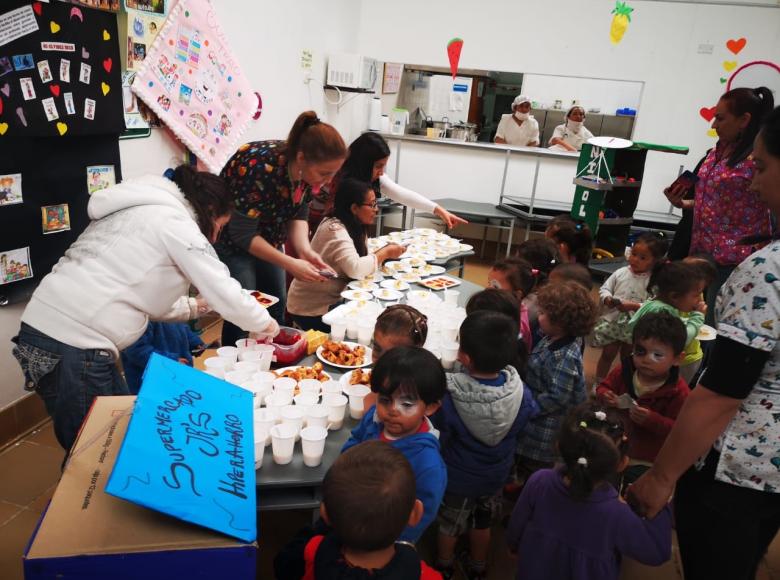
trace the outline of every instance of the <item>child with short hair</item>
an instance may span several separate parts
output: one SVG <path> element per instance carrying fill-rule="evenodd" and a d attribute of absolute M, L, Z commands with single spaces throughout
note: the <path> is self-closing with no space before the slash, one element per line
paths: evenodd
<path fill-rule="evenodd" d="M 520 303 L 520 308 L 517 315 L 519 321 L 521 337 L 530 353 L 533 345 L 527 307 L 522 302 L 534 289 L 539 271 L 532 268 L 528 262 L 520 258 L 512 257 L 496 262 L 488 273 L 488 286 L 496 289 L 509 291 L 513 293 Z"/>
<path fill-rule="evenodd" d="M 465 308 L 468 316 L 477 311 L 488 311 L 500 313 L 508 316 L 511 318 L 516 318 L 516 314 L 520 308 L 520 303 L 512 292 L 505 290 L 501 290 L 494 288 L 488 288 L 471 296 L 468 301 Z M 516 341 L 517 345 L 517 350 L 516 355 L 511 363 L 520 374 L 521 378 L 525 378 L 527 367 L 527 363 L 530 352 L 524 340 Z"/>
<path fill-rule="evenodd" d="M 435 517 L 447 486 L 447 471 L 440 454 L 439 434 L 428 418 L 438 410 L 447 388 L 446 376 L 438 359 L 430 352 L 422 348 L 401 346 L 394 348 L 382 356 L 374 367 L 371 377 L 371 390 L 378 395 L 376 405 L 370 407 L 343 447 L 342 452 L 364 441 L 379 439 L 387 442 L 401 451 L 409 461 L 414 471 L 417 485 L 417 498 L 423 502 L 424 513 L 418 524 L 406 527 L 399 539 L 415 543 Z"/>
<path fill-rule="evenodd" d="M 591 258 L 593 246 L 593 237 L 590 229 L 586 223 L 570 219 L 568 220 L 560 220 L 555 227 L 549 227 L 545 232 L 545 236 L 551 239 L 557 244 L 561 257 L 562 263 L 578 263 L 587 267 Z"/>
<path fill-rule="evenodd" d="M 427 317 L 414 307 L 404 304 L 396 304 L 388 307 L 378 317 L 374 329 L 372 349 L 373 362 L 376 363 L 384 353 L 398 346 L 409 346 L 422 347 L 426 342 L 428 330 Z"/>
<path fill-rule="evenodd" d="M 648 299 L 648 285 L 652 271 L 656 264 L 662 261 L 668 249 L 668 243 L 664 238 L 648 232 L 640 235 L 632 245 L 627 265 L 618 269 L 604 282 L 599 292 L 601 302 L 606 310 L 595 326 L 591 343 L 595 347 L 601 347 L 602 351 L 596 368 L 596 382 L 601 381 L 609 372 L 615 358 L 620 351 L 622 359 L 630 355 L 631 336 L 630 319 L 633 313 L 641 308 L 643 302 Z"/>
<path fill-rule="evenodd" d="M 590 292 L 593 287 L 593 280 L 587 267 L 577 263 L 571 264 L 558 264 L 551 272 L 549 278 L 550 283 L 555 283 L 569 280 L 577 283 Z"/>
<path fill-rule="evenodd" d="M 666 311 L 680 318 L 685 325 L 687 336 L 685 349 L 686 357 L 681 364 L 680 371 L 684 376 L 692 376 L 701 364 L 700 347 L 694 340 L 704 323 L 704 315 L 706 311 L 706 304 L 702 298 L 702 293 L 708 284 L 705 270 L 696 264 L 680 262 L 662 262 L 656 265 L 650 278 L 648 288 L 654 299 L 645 303 L 628 322 L 632 332 L 638 321 L 647 314 L 660 311 Z M 692 364 L 694 368 L 685 368 Z"/>
<path fill-rule="evenodd" d="M 629 440 L 628 454 L 631 459 L 628 467 L 623 475 L 623 488 L 627 487 L 651 466 L 673 426 L 681 408 L 689 393 L 687 382 L 680 376 L 679 366 L 685 355 L 686 329 L 681 320 L 669 312 L 662 311 L 648 314 L 638 321 L 633 331 L 633 352 L 599 384 L 596 393 L 605 406 L 620 408 L 627 421 Z M 626 395 L 631 398 L 626 405 L 620 400 Z"/>
<path fill-rule="evenodd" d="M 516 471 L 520 484 L 538 469 L 552 466 L 558 455 L 555 449 L 555 437 L 563 418 L 570 409 L 584 401 L 587 397 L 583 371 L 583 357 L 577 338 L 587 335 L 592 329 L 596 318 L 596 306 L 587 291 L 575 282 L 568 281 L 557 284 L 549 284 L 541 289 L 538 294 L 540 327 L 546 335 L 536 346 L 529 360 L 527 375 L 527 383 L 540 409 L 540 413 L 530 421 L 518 446 Z"/>
<path fill-rule="evenodd" d="M 313 527 L 307 527 L 277 555 L 274 561 L 275 577 L 279 580 L 325 580 L 335 578 L 405 580 L 412 578 L 423 580 L 441 580 L 441 575 L 422 561 L 414 547 L 395 542 L 406 526 L 414 526 L 422 516 L 423 506 L 415 496 L 415 476 L 409 463 L 400 451 L 378 441 L 367 441 L 352 448 L 339 456 L 327 472 L 323 481 L 320 509 L 322 520 Z"/>
<path fill-rule="evenodd" d="M 437 519 L 439 526 L 437 567 L 446 579 L 452 577 L 456 544 L 459 537 L 468 531 L 470 547 L 468 565 L 469 578 L 484 578 L 490 538 L 490 528 L 500 515 L 501 505 L 500 491 L 512 467 L 512 460 L 518 437 L 528 421 L 538 410 L 530 392 L 526 390 L 517 371 L 512 365 L 517 348 L 517 324 L 515 318 L 496 312 L 481 310 L 468 315 L 460 327 L 461 342 L 458 357 L 466 372 L 447 375 L 448 391 L 443 400 L 441 410 L 432 419 L 441 432 L 442 456 L 447 467 L 448 485 Z"/>
<path fill-rule="evenodd" d="M 564 465 L 559 468 L 538 471 L 529 478 L 513 511 L 506 534 L 510 551 L 517 554 L 517 580 L 545 580 L 567 578 L 582 580 L 615 580 L 619 579 L 621 559 L 625 556 L 649 565 L 659 565 L 671 558 L 671 511 L 667 505 L 654 519 L 644 519 L 635 514 L 627 504 L 621 501 L 616 490 L 610 483 L 626 465 L 626 435 L 616 410 L 603 408 L 593 403 L 587 403 L 572 409 L 563 423 L 557 443 Z"/>
<path fill-rule="evenodd" d="M 528 311 L 528 317 L 531 330 L 532 344 L 537 344 L 542 337 L 538 322 L 537 291 L 547 284 L 550 273 L 556 266 L 562 263 L 560 253 L 556 244 L 553 240 L 546 238 L 532 238 L 521 243 L 518 247 L 516 254 L 518 258 L 526 260 L 537 273 L 535 288 L 522 300 Z"/>

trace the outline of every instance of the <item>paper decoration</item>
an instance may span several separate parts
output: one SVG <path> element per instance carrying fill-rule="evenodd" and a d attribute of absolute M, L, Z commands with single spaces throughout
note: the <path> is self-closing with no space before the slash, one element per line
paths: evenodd
<path fill-rule="evenodd" d="M 253 435 L 253 408 L 251 392 L 154 353 L 148 363 L 130 423 L 113 470 L 105 488 L 106 493 L 249 542 L 256 540 L 256 498 Z"/>
<path fill-rule="evenodd" d="M 159 35 L 148 52 L 132 84 L 132 89 L 213 173 L 219 173 L 225 163 L 242 143 L 241 138 L 258 106 L 258 98 L 241 71 L 238 61 L 227 44 L 226 38 L 214 16 L 214 11 L 209 0 L 181 0 L 172 10 Z"/>
<path fill-rule="evenodd" d="M 31 6 L 27 5 L 5 13 L 0 14 L 0 46 L 3 46 L 17 39 L 39 30 L 38 24 L 33 10 Z"/>
<path fill-rule="evenodd" d="M 168 6 L 171 2 L 170 0 L 124 0 L 124 5 L 126 10 L 137 10 L 152 13 L 158 15 L 162 15 L 166 14 Z"/>
<path fill-rule="evenodd" d="M 731 71 L 735 69 L 737 66 L 737 61 L 724 61 L 722 64 L 723 68 L 727 71 Z"/>
<path fill-rule="evenodd" d="M 611 12 L 613 15 L 610 28 L 610 40 L 612 44 L 617 44 L 621 42 L 631 20 L 631 16 L 630 16 L 634 9 L 630 7 L 624 2 L 617 0 L 615 8 Z"/>
<path fill-rule="evenodd" d="M 736 55 L 740 53 L 747 44 L 747 40 L 744 38 L 740 38 L 735 40 L 731 39 L 726 42 L 726 46 L 729 51 Z"/>
<path fill-rule="evenodd" d="M 384 69 L 382 89 L 382 94 L 391 94 L 399 92 L 403 68 L 403 64 L 397 63 L 386 63 L 384 65 Z"/>
<path fill-rule="evenodd" d="M 61 0 L 59 1 L 97 9 L 112 12 L 118 12 L 120 8 L 120 0 Z M 73 14 L 72 9 L 70 14 Z"/>
<path fill-rule="evenodd" d="M 27 279 L 33 276 L 29 247 L 25 247 L 8 251 L 0 252 L 0 285 L 2 285 Z"/>
<path fill-rule="evenodd" d="M 87 188 L 90 195 L 95 192 L 109 187 L 115 185 L 115 171 L 113 165 L 106 165 L 102 166 L 91 166 L 87 167 Z"/>
<path fill-rule="evenodd" d="M 1 206 L 23 203 L 22 184 L 22 174 L 11 174 L 9 175 L 0 175 L 0 206 Z"/>
<path fill-rule="evenodd" d="M 716 107 L 708 107 L 710 108 L 702 107 L 699 112 L 700 116 L 708 122 L 711 122 L 714 117 Z"/>
<path fill-rule="evenodd" d="M 137 71 L 162 27 L 165 21 L 165 16 L 146 11 L 128 9 L 127 12 L 119 15 L 119 26 L 120 34 L 125 34 L 126 41 L 122 43 L 122 62 L 124 70 Z"/>
<path fill-rule="evenodd" d="M 458 66 L 464 41 L 462 39 L 457 37 L 450 40 L 447 45 L 447 53 L 453 80 L 456 78 L 457 74 Z"/>
<path fill-rule="evenodd" d="M 59 205 L 44 206 L 41 208 L 42 228 L 44 234 L 56 233 L 71 230 L 68 204 L 57 204 Z"/>

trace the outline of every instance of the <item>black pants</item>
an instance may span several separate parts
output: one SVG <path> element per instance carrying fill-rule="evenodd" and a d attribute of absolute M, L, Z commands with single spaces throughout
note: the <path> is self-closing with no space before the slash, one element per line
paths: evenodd
<path fill-rule="evenodd" d="M 716 481 L 714 475 L 719 455 L 711 451 L 702 471 L 689 470 L 679 481 L 676 488 L 674 502 L 678 538 L 685 577 L 686 580 L 754 580 L 757 568 L 780 526 L 780 494 L 759 491 Z"/>

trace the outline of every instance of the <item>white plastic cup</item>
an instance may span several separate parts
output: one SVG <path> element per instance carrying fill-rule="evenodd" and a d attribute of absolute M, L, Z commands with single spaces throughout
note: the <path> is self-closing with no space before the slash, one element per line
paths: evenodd
<path fill-rule="evenodd" d="M 459 348 L 459 344 L 454 341 L 445 341 L 441 346 L 441 358 L 442 366 L 446 369 L 451 369 L 457 359 Z"/>
<path fill-rule="evenodd" d="M 450 289 L 444 291 L 444 303 L 457 306 L 458 300 L 460 293 L 458 290 L 448 290 Z"/>
<path fill-rule="evenodd" d="M 227 359 L 219 357 L 211 357 L 204 360 L 204 367 L 208 373 L 223 379 L 225 374 L 232 369 L 232 362 Z"/>
<path fill-rule="evenodd" d="M 331 328 L 330 337 L 334 342 L 339 342 L 344 340 L 347 327 L 347 320 L 343 318 L 339 318 L 332 321 Z"/>
<path fill-rule="evenodd" d="M 359 343 L 365 345 L 369 345 L 373 336 L 375 321 L 373 320 L 363 320 L 358 323 L 357 332 L 357 339 Z"/>
<path fill-rule="evenodd" d="M 274 462 L 280 465 L 285 465 L 291 462 L 297 433 L 294 427 L 284 424 L 280 424 L 272 427 L 270 431 L 273 457 Z"/>
<path fill-rule="evenodd" d="M 240 385 L 253 393 L 254 408 L 260 408 L 264 402 L 265 398 L 272 393 L 272 387 L 270 383 L 255 380 L 251 379 L 250 381 L 243 383 Z"/>
<path fill-rule="evenodd" d="M 315 405 L 319 402 L 319 395 L 311 392 L 301 392 L 300 394 L 293 397 L 295 405 L 301 408 L 304 414 L 308 413 L 309 408 Z"/>
<path fill-rule="evenodd" d="M 277 424 L 277 416 L 273 410 L 264 408 L 254 410 L 254 417 L 253 415 L 255 433 L 262 432 L 266 433 L 265 445 L 266 444 L 270 443 L 270 429 Z M 257 435 L 255 435 L 255 441 L 259 441 Z"/>
<path fill-rule="evenodd" d="M 323 396 L 333 394 L 338 395 L 342 394 L 343 388 L 342 384 L 338 381 L 333 380 L 329 380 L 321 383 L 321 387 Z"/>
<path fill-rule="evenodd" d="M 361 419 L 364 413 L 364 399 L 371 391 L 370 387 L 363 385 L 353 385 L 349 391 L 349 398 L 350 416 L 354 419 L 358 420 Z"/>
<path fill-rule="evenodd" d="M 256 363 L 263 357 L 263 353 L 261 351 L 245 349 L 239 351 L 238 356 L 238 360 L 244 362 L 251 361 Z"/>
<path fill-rule="evenodd" d="M 291 398 L 294 393 L 294 390 L 297 385 L 297 381 L 295 379 L 288 377 L 281 377 L 273 380 L 273 388 L 275 393 L 285 393 L 290 395 Z"/>
<path fill-rule="evenodd" d="M 299 380 L 298 385 L 301 393 L 311 393 L 319 395 L 322 389 L 322 384 L 319 380 L 315 379 L 304 379 L 300 381 Z"/>
<path fill-rule="evenodd" d="M 310 426 L 302 430 L 300 435 L 301 441 L 304 465 L 311 467 L 316 467 L 321 463 L 324 452 L 326 438 L 328 432 L 326 428 L 317 426 Z"/>
<path fill-rule="evenodd" d="M 265 440 L 266 436 L 267 435 L 263 434 L 263 440 L 258 442 L 257 438 L 257 433 L 255 434 L 256 440 L 254 446 L 254 453 L 255 457 L 254 464 L 256 470 L 261 468 L 264 456 L 264 450 L 266 445 Z"/>
<path fill-rule="evenodd" d="M 248 382 L 251 378 L 251 374 L 243 371 L 231 371 L 226 373 L 225 374 L 225 380 L 235 385 L 239 385 L 239 386 L 243 383 Z"/>
<path fill-rule="evenodd" d="M 337 430 L 342 427 L 348 401 L 347 397 L 341 394 L 330 394 L 323 397 L 323 404 L 328 410 L 328 415 L 329 429 L 333 430 Z"/>
<path fill-rule="evenodd" d="M 258 361 L 248 361 L 240 361 L 235 363 L 233 367 L 233 371 L 238 371 L 246 373 L 250 375 L 250 377 L 258 372 L 259 368 Z"/>
<path fill-rule="evenodd" d="M 294 428 L 296 432 L 296 440 L 298 439 L 298 435 L 303 426 L 303 421 L 305 413 L 304 409 L 298 406 L 292 405 L 288 405 L 281 408 L 279 412 L 281 420 L 281 424 L 290 426 Z"/>
<path fill-rule="evenodd" d="M 449 318 L 444 321 L 442 328 L 441 334 L 442 342 L 445 343 L 455 341 L 457 338 L 459 330 L 459 324 L 456 318 Z"/>
<path fill-rule="evenodd" d="M 329 410 L 324 404 L 316 404 L 315 405 L 309 406 L 304 417 L 304 424 L 308 427 L 318 427 L 327 428 L 328 424 Z"/>
<path fill-rule="evenodd" d="M 358 320 L 354 317 L 347 321 L 346 330 L 346 338 L 350 340 L 356 340 L 358 335 Z"/>
<path fill-rule="evenodd" d="M 224 372 L 222 369 L 216 368 L 212 368 L 214 369 L 209 369 L 205 370 L 206 374 L 213 376 L 219 379 L 224 380 Z"/>
<path fill-rule="evenodd" d="M 238 348 L 229 346 L 224 346 L 217 349 L 216 352 L 218 357 L 228 360 L 233 364 L 237 361 L 238 352 Z"/>
<path fill-rule="evenodd" d="M 273 372 L 267 371 L 259 371 L 253 375 L 252 379 L 256 381 L 267 383 L 272 386 L 274 381 L 277 377 Z"/>
<path fill-rule="evenodd" d="M 265 403 L 266 407 L 273 410 L 278 414 L 281 408 L 291 404 L 293 400 L 291 395 L 288 393 L 279 393 L 273 392 L 273 393 L 265 397 Z"/>
<path fill-rule="evenodd" d="M 236 341 L 235 345 L 239 351 L 243 350 L 252 349 L 255 345 L 257 341 L 251 338 L 244 338 Z"/>
<path fill-rule="evenodd" d="M 275 347 L 270 344 L 256 344 L 252 350 L 256 352 L 260 352 L 263 359 L 267 358 L 272 362 L 275 358 Z"/>

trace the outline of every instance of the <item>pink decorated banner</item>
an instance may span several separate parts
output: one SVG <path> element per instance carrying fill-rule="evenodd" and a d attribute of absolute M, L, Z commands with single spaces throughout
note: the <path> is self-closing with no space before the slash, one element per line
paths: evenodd
<path fill-rule="evenodd" d="M 209 0 L 180 0 L 171 11 L 161 31 L 149 50 L 134 79 L 132 89 L 213 173 L 219 173 L 228 159 L 242 143 L 241 137 L 259 110 L 259 98 L 244 76 L 238 63 L 216 18 L 216 13 Z"/>

